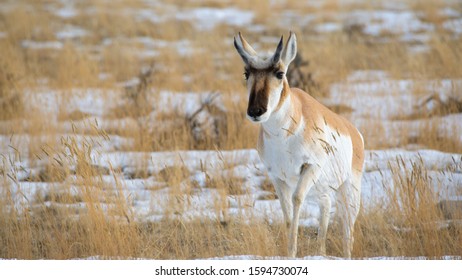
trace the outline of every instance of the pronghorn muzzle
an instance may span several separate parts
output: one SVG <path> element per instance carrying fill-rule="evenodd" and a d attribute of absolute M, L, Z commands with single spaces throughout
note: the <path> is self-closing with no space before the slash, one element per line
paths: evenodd
<path fill-rule="evenodd" d="M 258 116 L 259 117 L 264 114 L 267 110 L 267 109 L 262 107 L 256 106 L 249 106 L 247 112 L 248 116 L 255 120 L 258 120 Z"/>
<path fill-rule="evenodd" d="M 268 101 L 269 93 L 269 89 L 267 88 L 267 84 L 265 80 L 262 82 L 258 82 L 251 87 L 247 112 L 248 117 L 253 121 L 259 121 L 261 116 L 267 112 Z"/>

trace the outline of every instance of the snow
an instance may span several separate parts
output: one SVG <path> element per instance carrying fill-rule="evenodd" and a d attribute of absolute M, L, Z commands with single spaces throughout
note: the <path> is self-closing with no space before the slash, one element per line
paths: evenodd
<path fill-rule="evenodd" d="M 328 22 L 328 23 L 319 24 L 315 26 L 315 31 L 319 33 L 324 33 L 341 31 L 342 29 L 342 28 L 341 24 L 332 22 Z"/>
<path fill-rule="evenodd" d="M 169 49 L 174 50 L 181 56 L 185 56 L 192 55 L 195 51 L 190 41 L 185 39 L 176 41 L 167 41 L 153 38 L 145 36 L 141 37 L 137 37 L 129 38 L 122 37 L 112 38 L 105 38 L 103 41 L 103 46 L 108 47 L 112 46 L 117 45 L 118 48 L 122 47 L 129 52 L 134 52 L 135 48 L 135 54 L 141 58 L 145 58 L 154 57 L 160 55 L 160 51 L 164 49 Z M 142 48 L 139 47 L 141 44 Z"/>
<path fill-rule="evenodd" d="M 401 80 L 397 80 L 387 79 L 387 74 L 382 71 L 359 71 L 351 74 L 347 79 L 347 83 L 338 83 L 331 86 L 329 98 L 324 102 L 329 105 L 342 104 L 356 109 L 353 113 L 354 118 L 358 117 L 388 119 L 394 119 L 412 115 L 421 109 L 417 105 L 422 103 L 422 101 L 432 94 L 436 94 L 444 101 L 450 97 L 455 97 L 454 92 L 454 88 L 462 88 L 462 80 L 451 80 L 447 79 L 439 80 L 430 80 L 420 81 L 407 79 Z M 396 99 L 399 94 L 400 102 L 396 102 Z"/>
<path fill-rule="evenodd" d="M 65 4 L 68 4 L 58 9 L 54 9 L 53 11 L 55 15 L 65 19 L 73 18 L 79 14 L 78 12 L 72 4 L 68 3 Z"/>
<path fill-rule="evenodd" d="M 70 90 L 64 91 L 46 88 L 40 89 L 26 89 L 24 93 L 25 94 L 25 98 L 31 101 L 25 104 L 28 110 L 45 110 L 48 114 L 52 114 L 56 115 L 60 112 L 68 112 L 79 111 L 83 113 L 87 113 L 94 116 L 103 116 L 106 112 L 106 111 L 111 109 L 116 105 L 115 101 L 121 98 L 122 92 L 113 90 L 93 89 L 92 88 L 82 89 L 75 88 Z M 112 97 L 108 100 L 109 95 Z M 66 107 L 62 105 L 66 103 Z"/>
<path fill-rule="evenodd" d="M 242 26 L 249 25 L 252 23 L 254 16 L 253 12 L 247 11 L 232 7 L 226 8 L 202 7 L 183 9 L 163 3 L 159 3 L 155 6 L 164 11 L 162 13 L 152 9 L 142 9 L 138 10 L 134 9 L 129 9 L 126 11 L 133 15 L 140 20 L 147 20 L 156 24 L 172 20 L 179 20 L 191 22 L 194 27 L 198 30 L 204 31 L 208 31 L 221 24 L 224 24 L 232 26 Z"/>
<path fill-rule="evenodd" d="M 254 255 L 233 255 L 229 256 L 211 258 L 206 260 L 312 260 L 316 261 L 321 260 L 344 260 L 344 258 L 332 256 L 322 256 L 318 255 L 310 256 L 306 256 L 299 258 L 291 258 L 280 256 L 273 256 L 265 257 Z M 382 256 L 384 257 L 376 257 L 356 259 L 354 260 L 426 260 L 431 259 L 423 256 L 411 257 L 402 256 L 392 257 L 388 257 Z M 461 260 L 461 256 L 444 256 L 440 259 L 447 260 Z"/>
<path fill-rule="evenodd" d="M 362 10 L 351 13 L 351 18 L 355 19 L 355 23 L 365 25 L 363 32 L 372 36 L 378 36 L 385 32 L 388 32 L 394 34 L 402 34 L 426 31 L 433 31 L 435 27 L 431 24 L 422 22 L 414 12 L 410 11 L 393 11 L 389 10 L 367 11 L 360 11 Z"/>
<path fill-rule="evenodd" d="M 443 27 L 448 30 L 451 31 L 456 34 L 461 35 L 462 33 L 462 19 L 458 18 L 460 19 L 455 19 L 446 21 L 443 23 Z"/>
<path fill-rule="evenodd" d="M 69 25 L 67 25 L 62 29 L 56 33 L 56 37 L 61 40 L 69 39 L 73 39 L 83 37 L 88 35 L 89 33 L 88 31 L 82 28 L 75 26 Z"/>
<path fill-rule="evenodd" d="M 307 18 L 292 11 L 283 13 L 283 18 L 281 22 L 287 23 L 286 26 L 296 23 L 301 26 L 312 27 L 315 32 L 320 33 L 326 33 L 337 32 L 355 26 L 359 27 L 358 31 L 365 35 L 369 36 L 376 42 L 389 42 L 391 36 L 396 36 L 399 41 L 415 43 L 415 42 L 424 43 L 429 42 L 436 27 L 434 24 L 425 22 L 420 19 L 421 15 L 404 6 L 399 10 L 396 2 L 388 7 L 384 6 L 385 9 L 372 10 L 332 11 L 326 12 L 320 11 L 311 15 Z M 332 21 L 324 21 L 325 17 Z M 451 23 L 446 24 L 451 26 Z"/>
<path fill-rule="evenodd" d="M 196 29 L 205 31 L 210 30 L 220 24 L 225 24 L 233 26 L 241 26 L 250 25 L 254 17 L 253 12 L 249 11 L 245 11 L 235 8 L 214 8 L 202 7 L 178 12 L 175 16 L 177 20 L 185 20 L 192 21 Z"/>
<path fill-rule="evenodd" d="M 297 258 L 291 258 L 283 256 L 270 256 L 248 255 L 229 255 L 227 256 L 215 257 L 203 259 L 196 259 L 199 260 L 203 260 L 212 261 L 223 260 L 227 261 L 231 260 L 252 261 L 257 261 L 261 260 L 265 261 L 288 260 L 305 260 L 314 261 L 337 260 L 346 260 L 342 257 L 330 256 L 323 256 L 319 255 L 305 256 Z M 432 260 L 432 258 L 421 256 L 412 257 L 404 256 L 386 257 L 388 256 L 379 256 L 381 257 L 359 258 L 353 258 L 353 260 L 369 260 L 373 261 L 382 260 L 386 260 L 390 261 L 395 260 Z M 74 259 L 77 260 L 109 260 L 107 259 L 118 260 L 122 259 L 125 260 L 147 260 L 143 258 L 136 258 L 116 257 L 108 258 L 108 256 L 97 256 L 91 256 L 84 258 Z M 445 260 L 456 260 L 460 261 L 462 258 L 459 256 L 449 256 L 443 256 L 438 259 Z"/>
<path fill-rule="evenodd" d="M 204 219 L 223 220 L 222 210 L 227 212 L 228 217 L 235 216 L 244 220 L 254 218 L 265 220 L 271 223 L 281 223 L 283 218 L 278 200 L 259 199 L 262 192 L 261 185 L 265 178 L 264 166 L 260 161 L 256 150 L 235 150 L 233 151 L 187 151 L 144 153 L 138 152 L 103 152 L 91 157 L 94 165 L 107 170 L 110 168 L 122 170 L 122 174 L 106 175 L 102 176 L 102 181 L 109 192 L 114 191 L 118 181 L 122 186 L 123 197 L 130 200 L 136 219 L 142 221 L 155 221 L 166 216 L 187 220 Z M 362 198 L 364 211 L 378 207 L 387 207 L 389 193 L 393 191 L 398 161 L 403 162 L 409 170 L 413 164 L 420 162 L 427 171 L 429 185 L 440 200 L 459 200 L 462 189 L 462 155 L 444 153 L 432 150 L 412 151 L 400 150 L 366 151 L 366 160 L 362 186 Z M 65 182 L 45 183 L 19 182 L 11 191 L 17 202 L 16 206 L 32 204 L 37 194 L 62 189 L 67 185 L 73 185 L 75 194 L 79 192 L 78 177 L 70 176 Z M 172 201 L 170 186 L 159 178 L 158 174 L 170 167 L 185 167 L 191 175 L 179 181 L 177 197 Z M 308 199 L 304 204 L 301 215 L 301 226 L 314 227 L 318 225 L 319 208 Z M 243 194 L 223 196 L 212 182 L 221 182 L 225 178 L 242 182 Z M 131 179 L 124 177 L 133 170 L 146 171 L 153 175 L 143 179 Z M 175 206 L 175 214 L 171 213 L 172 204 L 179 198 L 188 203 L 181 203 Z M 228 209 L 221 208 L 217 209 L 217 201 L 222 201 L 221 205 L 227 205 Z M 101 197 L 103 203 L 105 197 Z"/>
<path fill-rule="evenodd" d="M 383 186 L 383 182 L 393 182 L 393 175 L 388 165 L 397 159 L 401 159 L 410 166 L 417 161 L 422 161 L 424 166 L 430 169 L 428 175 L 434 185 L 435 190 L 440 192 L 439 194 L 441 199 L 446 198 L 456 193 L 461 190 L 462 180 L 461 155 L 453 154 L 447 154 L 435 151 L 422 151 L 418 152 L 400 151 L 372 151 L 367 153 L 367 159 L 363 183 L 363 200 L 368 208 L 376 205 L 371 201 L 382 204 L 393 185 Z M 248 182 L 247 186 L 257 187 L 252 182 L 252 178 L 262 178 L 262 164 L 253 150 L 245 150 L 233 155 L 234 152 L 223 152 L 224 158 L 233 158 L 241 162 L 248 158 L 250 161 L 243 165 L 246 168 L 234 173 L 238 174 Z M 206 166 L 212 170 L 221 164 L 217 154 L 213 154 L 213 152 L 188 152 L 181 153 L 182 162 L 192 173 L 196 172 L 196 179 L 199 166 L 198 162 L 205 162 L 210 163 Z M 257 200 L 253 202 L 253 215 L 263 218 L 268 217 L 281 221 L 282 217 L 279 204 L 277 200 L 270 201 L 266 200 Z M 319 212 L 316 205 L 312 204 L 308 201 L 305 206 L 302 216 L 303 223 L 307 226 L 314 226 L 317 222 L 317 216 Z M 161 154 L 167 164 L 172 164 L 174 155 Z M 448 172 L 444 174 L 442 172 L 447 170 L 448 166 L 454 167 L 453 171 L 455 173 Z M 249 188 L 249 192 L 255 195 L 252 197 L 257 197 L 255 189 Z M 229 174 L 223 173 L 217 177 L 225 177 Z M 454 166 L 454 162 L 459 162 L 458 166 Z M 198 199 L 197 201 L 206 201 L 207 199 Z M 152 162 L 157 162 L 154 158 Z M 195 194 L 200 196 L 200 193 Z"/>
<path fill-rule="evenodd" d="M 21 44 L 21 45 L 23 48 L 40 50 L 41 49 L 62 49 L 64 45 L 62 42 L 56 41 L 41 41 L 43 42 L 28 40 L 23 40 Z"/>
<path fill-rule="evenodd" d="M 460 126 L 461 113 L 442 115 L 435 115 L 431 117 L 426 117 L 434 110 L 441 106 L 447 106 L 447 102 L 461 101 L 461 97 L 457 93 L 458 89 L 462 88 L 462 80 L 458 79 L 426 80 L 413 80 L 409 79 L 397 80 L 390 79 L 386 72 L 375 70 L 371 71 L 360 71 L 354 72 L 347 78 L 345 82 L 333 84 L 330 89 L 330 96 L 321 101 L 328 106 L 346 106 L 352 110 L 346 114 L 371 141 L 377 143 L 382 142 L 391 147 L 403 146 L 401 141 L 418 137 L 430 129 L 435 129 L 440 137 L 456 137 L 455 141 L 462 141 L 462 126 Z M 375 127 L 375 133 L 367 133 L 371 127 Z M 413 148 L 423 148 L 418 146 Z"/>
<path fill-rule="evenodd" d="M 174 92 L 162 90 L 158 94 L 158 98 L 156 101 L 156 108 L 161 112 L 178 112 L 183 114 L 188 115 L 196 111 L 204 101 L 205 102 L 210 98 L 211 94 L 207 92 L 203 93 L 179 92 Z M 218 106 L 222 111 L 226 112 L 228 110 L 223 106 L 223 102 L 220 102 L 220 95 L 217 102 L 214 102 L 214 105 Z"/>
<path fill-rule="evenodd" d="M 446 7 L 444 8 L 443 8 L 438 11 L 439 15 L 447 17 L 460 17 L 461 15 L 461 13 L 450 7 Z"/>
<path fill-rule="evenodd" d="M 76 88 L 64 91 L 46 88 L 40 89 L 26 89 L 24 93 L 27 100 L 32 101 L 25 104 L 27 110 L 35 110 L 44 111 L 51 116 L 66 113 L 79 112 L 90 115 L 92 120 L 97 119 L 99 124 L 103 125 L 112 121 L 105 118 L 113 109 L 121 105 L 126 104 L 127 98 L 123 90 L 109 90 L 94 88 L 90 88 L 82 89 Z M 181 115 L 189 115 L 196 111 L 202 104 L 211 98 L 211 94 L 208 92 L 199 93 L 191 92 L 175 92 L 164 90 L 157 91 L 156 89 L 152 89 L 147 96 L 151 105 L 153 103 L 153 114 L 157 115 L 162 113 L 175 112 Z M 139 78 L 134 78 L 118 85 L 121 87 L 134 87 L 140 83 Z M 228 111 L 220 101 L 221 96 L 217 96 L 214 104 L 223 111 Z"/>
<path fill-rule="evenodd" d="M 317 15 L 313 14 L 299 14 L 298 11 L 292 10 L 283 10 L 281 13 L 281 18 L 277 20 L 280 26 L 280 27 L 285 29 L 285 27 L 290 26 L 309 26 L 311 25 L 313 20 L 317 19 Z"/>
<path fill-rule="evenodd" d="M 265 168 L 255 150 L 205 151 L 128 152 L 123 149 L 132 145 L 132 139 L 113 135 L 106 137 L 95 135 L 91 136 L 73 132 L 74 127 L 81 128 L 93 123 L 106 130 L 130 123 L 130 119 L 111 120 L 106 117 L 109 111 L 125 102 L 123 90 L 75 89 L 65 92 L 45 88 L 39 89 L 29 89 L 25 91 L 28 110 L 45 108 L 50 117 L 50 123 L 55 123 L 61 132 L 51 135 L 32 136 L 25 134 L 17 134 L 13 136 L 1 136 L 0 151 L 10 161 L 9 168 L 17 178 L 10 191 L 18 209 L 32 206 L 38 196 L 51 192 L 68 191 L 70 186 L 73 194 L 81 192 L 80 177 L 69 176 L 62 182 L 26 182 L 27 178 L 40 173 L 48 165 L 44 160 L 31 162 L 18 156 L 17 151 L 28 155 L 30 143 L 59 143 L 64 139 L 74 139 L 77 144 L 90 143 L 94 149 L 90 155 L 93 166 L 109 174 L 109 170 L 119 170 L 117 174 L 103 175 L 99 179 L 105 187 L 100 198 L 103 203 L 112 192 L 120 193 L 132 207 L 135 219 L 142 221 L 157 221 L 165 217 L 188 220 L 201 219 L 223 220 L 232 217 L 247 220 L 251 217 L 279 224 L 283 219 L 279 201 L 273 198 L 268 199 L 269 192 L 261 189 L 267 179 Z M 383 127 L 386 140 L 390 141 L 405 128 L 409 136 L 419 135 L 423 119 L 405 119 L 420 110 L 414 105 L 423 104 L 430 109 L 438 104 L 421 102 L 430 94 L 437 94 L 442 102 L 449 100 L 454 88 L 462 87 L 462 80 L 432 80 L 428 81 L 394 80 L 383 70 L 362 71 L 352 72 L 345 82 L 332 85 L 329 98 L 324 103 L 350 106 L 356 124 L 375 121 Z M 388 206 L 388 195 L 394 191 L 399 164 L 407 170 L 411 170 L 413 165 L 418 164 L 425 169 L 429 187 L 435 193 L 437 201 L 450 200 L 460 200 L 462 189 L 462 155 L 425 149 L 414 150 L 391 149 L 367 151 L 362 187 L 362 198 L 364 211 Z M 184 115 L 192 114 L 210 97 L 209 93 L 154 91 L 147 95 L 153 105 L 152 119 L 158 114 L 173 112 Z M 301 226 L 314 227 L 318 224 L 319 207 L 308 199 L 301 212 Z M 459 114 L 435 117 L 442 135 L 449 130 L 462 132 Z M 224 195 L 215 184 L 225 180 L 237 182 L 241 190 L 232 194 Z M 188 171 L 174 183 L 163 180 L 161 174 L 170 168 Z M 57 119 L 58 113 L 84 112 L 89 117 L 71 122 Z M 160 44 L 150 38 L 138 38 L 145 45 Z M 133 178 L 135 173 L 147 173 L 146 178 Z M 82 210 L 85 206 L 77 203 L 71 207 Z M 69 162 L 69 168 L 73 171 L 75 163 Z M 132 87 L 140 81 L 133 80 Z M 417 87 L 420 93 L 416 96 Z"/>
<path fill-rule="evenodd" d="M 389 76 L 387 72 L 380 70 L 357 70 L 352 73 L 347 77 L 347 81 L 351 83 L 366 82 L 371 82 L 390 79 L 389 78 Z"/>

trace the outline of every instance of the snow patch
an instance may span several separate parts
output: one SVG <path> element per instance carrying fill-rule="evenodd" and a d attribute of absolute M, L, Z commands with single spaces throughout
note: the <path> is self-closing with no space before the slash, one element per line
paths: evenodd
<path fill-rule="evenodd" d="M 56 41 L 40 41 L 24 40 L 20 43 L 23 48 L 39 50 L 44 49 L 54 49 L 58 50 L 63 48 L 64 44 L 62 42 Z"/>
<path fill-rule="evenodd" d="M 72 39 L 83 37 L 88 35 L 89 33 L 88 31 L 79 27 L 70 25 L 66 25 L 65 27 L 56 33 L 56 37 L 61 40 Z"/>
<path fill-rule="evenodd" d="M 462 33 L 462 19 L 458 18 L 460 19 L 456 19 L 445 21 L 442 26 L 446 29 L 458 35 L 461 35 Z"/>
<path fill-rule="evenodd" d="M 373 36 L 379 36 L 384 33 L 399 34 L 405 34 L 427 31 L 434 31 L 435 28 L 433 24 L 422 22 L 414 12 L 410 11 L 397 11 L 385 10 L 367 11 L 360 10 L 352 12 L 349 16 L 350 23 L 362 25 L 364 26 L 363 33 Z"/>
<path fill-rule="evenodd" d="M 210 30 L 220 24 L 225 24 L 235 26 L 241 26 L 250 25 L 254 17 L 253 12 L 249 11 L 244 11 L 239 9 L 233 8 L 216 8 L 202 7 L 178 12 L 175 16 L 177 20 L 185 20 L 192 21 L 196 29 L 205 31 Z"/>

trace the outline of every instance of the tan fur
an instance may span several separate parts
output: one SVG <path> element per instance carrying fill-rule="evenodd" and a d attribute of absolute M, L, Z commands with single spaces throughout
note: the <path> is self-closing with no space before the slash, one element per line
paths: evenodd
<path fill-rule="evenodd" d="M 352 168 L 361 173 L 364 161 L 364 145 L 363 140 L 357 129 L 345 118 L 333 112 L 308 94 L 300 89 L 296 88 L 289 88 L 285 94 L 291 98 L 291 109 L 292 115 L 290 116 L 291 120 L 291 126 L 287 129 L 294 132 L 301 123 L 300 121 L 302 116 L 308 123 L 305 125 L 314 129 L 305 129 L 305 139 L 312 139 L 317 130 L 321 132 L 323 127 L 328 126 L 335 130 L 340 134 L 350 137 L 352 142 L 353 150 Z"/>

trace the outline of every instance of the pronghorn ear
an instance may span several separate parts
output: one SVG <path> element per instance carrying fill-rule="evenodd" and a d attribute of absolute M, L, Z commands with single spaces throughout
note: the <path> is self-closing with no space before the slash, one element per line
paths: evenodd
<path fill-rule="evenodd" d="M 275 52 L 272 58 L 272 63 L 274 64 L 278 63 L 281 58 L 281 53 L 283 49 L 283 36 L 281 36 L 281 37 Z"/>
<path fill-rule="evenodd" d="M 251 58 L 251 56 L 255 56 L 256 54 L 255 50 L 251 47 L 243 37 L 239 31 L 238 37 L 234 37 L 234 45 L 239 54 L 243 60 L 245 64 L 249 64 L 249 62 Z"/>
<path fill-rule="evenodd" d="M 287 68 L 289 65 L 295 57 L 297 52 L 297 45 L 295 33 L 291 31 L 287 42 L 283 51 L 282 56 L 281 58 L 284 64 L 285 64 Z"/>

